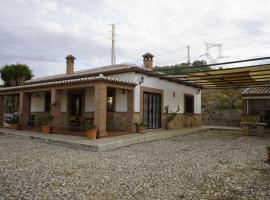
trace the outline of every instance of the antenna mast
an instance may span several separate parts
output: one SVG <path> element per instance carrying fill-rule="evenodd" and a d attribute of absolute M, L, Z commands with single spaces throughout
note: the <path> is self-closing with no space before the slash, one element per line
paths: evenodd
<path fill-rule="evenodd" d="M 111 54 L 111 64 L 113 67 L 116 63 L 115 54 L 115 24 L 111 24 L 112 30 L 111 29 L 112 35 L 112 39 L 111 37 L 112 41 Z"/>

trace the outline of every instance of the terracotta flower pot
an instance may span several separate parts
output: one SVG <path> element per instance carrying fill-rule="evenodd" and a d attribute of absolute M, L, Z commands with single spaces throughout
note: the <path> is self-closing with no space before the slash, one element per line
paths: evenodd
<path fill-rule="evenodd" d="M 268 160 L 270 163 L 270 152 L 269 150 L 267 156 L 268 154 Z"/>
<path fill-rule="evenodd" d="M 138 129 L 138 133 L 144 134 L 143 133 L 145 132 L 145 128 L 143 127 L 139 127 Z"/>
<path fill-rule="evenodd" d="M 89 129 L 91 130 L 86 130 L 86 136 L 90 139 L 96 139 L 97 137 L 97 129 Z"/>
<path fill-rule="evenodd" d="M 173 129 L 173 123 L 171 122 L 167 122 L 165 126 L 165 129 L 168 130 Z"/>
<path fill-rule="evenodd" d="M 15 124 L 10 124 L 12 130 L 18 130 L 19 126 L 17 123 Z"/>
<path fill-rule="evenodd" d="M 51 133 L 51 126 L 41 126 L 41 131 L 46 134 L 47 134 Z"/>

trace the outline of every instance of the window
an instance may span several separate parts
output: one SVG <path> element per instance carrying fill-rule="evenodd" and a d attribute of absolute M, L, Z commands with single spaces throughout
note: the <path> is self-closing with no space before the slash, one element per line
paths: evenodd
<path fill-rule="evenodd" d="M 185 113 L 194 113 L 194 96 L 192 95 L 184 95 L 184 99 Z"/>
<path fill-rule="evenodd" d="M 115 110 L 115 89 L 113 88 L 108 88 L 107 93 L 107 111 L 112 112 Z"/>
<path fill-rule="evenodd" d="M 51 109 L 51 93 L 50 92 L 46 92 L 45 95 L 45 112 L 49 112 Z"/>

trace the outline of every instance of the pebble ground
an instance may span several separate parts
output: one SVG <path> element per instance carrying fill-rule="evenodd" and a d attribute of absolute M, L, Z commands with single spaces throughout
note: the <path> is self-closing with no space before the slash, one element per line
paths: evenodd
<path fill-rule="evenodd" d="M 8 136 L 0 135 L 0 200 L 13 199 L 99 199 L 200 199 L 270 199 L 270 165 L 266 161 L 266 145 L 270 145 L 270 137 L 251 137 L 243 136 L 239 132 L 225 131 L 208 131 L 210 132 L 187 135 L 165 140 L 134 145 L 107 152 L 92 152 L 62 147 L 25 139 L 19 139 Z"/>

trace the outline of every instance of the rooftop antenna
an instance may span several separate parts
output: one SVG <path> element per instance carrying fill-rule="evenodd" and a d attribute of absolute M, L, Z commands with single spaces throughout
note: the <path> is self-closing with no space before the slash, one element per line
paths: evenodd
<path fill-rule="evenodd" d="M 111 30 L 112 34 L 111 41 L 112 39 L 111 54 L 111 64 L 113 67 L 116 63 L 115 52 L 115 24 L 110 24 L 112 29 Z"/>

